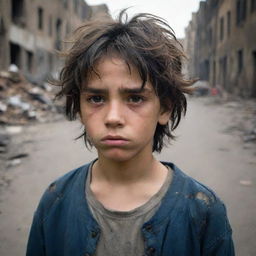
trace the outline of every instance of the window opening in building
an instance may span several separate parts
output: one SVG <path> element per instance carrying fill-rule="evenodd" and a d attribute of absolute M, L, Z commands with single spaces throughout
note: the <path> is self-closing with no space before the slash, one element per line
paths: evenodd
<path fill-rule="evenodd" d="M 210 64 L 209 60 L 206 60 L 200 63 L 200 69 L 199 73 L 200 75 L 200 79 L 203 80 L 209 81 L 210 68 Z"/>
<path fill-rule="evenodd" d="M 252 12 L 256 11 L 256 0 L 251 0 L 251 12 Z"/>
<path fill-rule="evenodd" d="M 61 37 L 62 23 L 61 19 L 58 18 L 56 22 L 56 35 L 55 48 L 58 50 L 62 49 L 61 48 Z"/>
<path fill-rule="evenodd" d="M 48 55 L 48 60 L 49 72 L 53 72 L 53 57 L 52 53 L 49 52 Z"/>
<path fill-rule="evenodd" d="M 222 41 L 224 37 L 224 18 L 223 16 L 220 20 L 220 40 Z"/>
<path fill-rule="evenodd" d="M 238 73 L 241 73 L 243 69 L 243 50 L 241 49 L 237 52 L 238 66 Z"/>
<path fill-rule="evenodd" d="M 213 80 L 213 86 L 216 86 L 216 61 L 213 61 L 213 73 L 212 78 L 213 76 L 212 82 Z"/>
<path fill-rule="evenodd" d="M 4 34 L 5 34 L 6 30 L 4 21 L 3 17 L 0 16 L 0 36 Z"/>
<path fill-rule="evenodd" d="M 45 51 L 37 48 L 36 61 L 36 67 L 38 70 L 43 68 L 44 69 L 46 68 L 44 67 L 48 64 L 45 61 L 46 57 L 45 59 L 45 54 L 47 53 L 43 52 Z"/>
<path fill-rule="evenodd" d="M 242 18 L 242 21 L 246 20 L 247 8 L 247 0 L 243 0 L 242 3 L 242 16 L 241 14 Z"/>
<path fill-rule="evenodd" d="M 19 45 L 12 43 L 10 43 L 10 56 L 11 64 L 15 64 L 16 66 L 20 68 L 21 66 L 21 47 Z"/>
<path fill-rule="evenodd" d="M 48 28 L 48 32 L 49 36 L 52 36 L 52 17 L 50 14 L 49 19 Z"/>
<path fill-rule="evenodd" d="M 256 51 L 254 51 L 252 52 L 253 62 L 253 76 L 252 91 L 252 96 L 255 97 L 256 97 Z"/>
<path fill-rule="evenodd" d="M 208 41 L 209 45 L 212 45 L 212 28 L 209 28 L 208 33 Z"/>
<path fill-rule="evenodd" d="M 78 0 L 73 0 L 73 5 L 74 11 L 77 15 L 78 13 Z"/>
<path fill-rule="evenodd" d="M 228 36 L 230 36 L 231 30 L 231 13 L 229 10 L 227 13 L 227 32 Z"/>
<path fill-rule="evenodd" d="M 33 53 L 29 51 L 26 51 L 27 59 L 27 64 L 26 62 L 27 66 L 27 69 L 31 74 L 33 70 Z"/>
<path fill-rule="evenodd" d="M 66 35 L 69 35 L 71 31 L 70 25 L 67 21 L 66 28 Z"/>
<path fill-rule="evenodd" d="M 246 20 L 247 6 L 247 0 L 238 0 L 236 3 L 236 21 L 237 25 L 239 25 L 244 21 Z"/>
<path fill-rule="evenodd" d="M 56 36 L 57 38 L 61 38 L 61 33 L 62 23 L 61 19 L 57 19 L 56 24 Z"/>
<path fill-rule="evenodd" d="M 210 64 L 209 60 L 205 60 L 205 80 L 209 81 L 210 69 Z"/>
<path fill-rule="evenodd" d="M 227 75 L 227 57 L 225 56 L 224 55 L 222 63 L 223 65 L 223 71 L 222 69 L 223 75 L 223 84 L 224 88 L 227 88 L 227 83 L 226 79 Z"/>
<path fill-rule="evenodd" d="M 68 0 L 62 0 L 64 8 L 67 9 L 68 7 Z"/>
<path fill-rule="evenodd" d="M 24 0 L 12 0 L 11 5 L 12 3 L 11 12 L 12 20 L 14 24 L 18 25 L 25 26 L 24 11 Z"/>
<path fill-rule="evenodd" d="M 83 5 L 82 10 L 82 17 L 81 17 L 83 20 L 87 18 L 88 16 L 88 9 L 87 5 Z"/>
<path fill-rule="evenodd" d="M 43 10 L 40 6 L 38 9 L 38 29 L 43 30 Z"/>
<path fill-rule="evenodd" d="M 240 23 L 240 17 L 241 19 L 240 15 L 240 11 L 241 7 L 239 6 L 241 5 L 240 0 L 236 2 L 236 24 L 239 25 Z"/>
<path fill-rule="evenodd" d="M 227 57 L 225 56 L 221 58 L 220 58 L 219 62 L 220 72 L 219 71 L 220 77 L 220 83 L 223 87 L 227 89 L 226 77 L 227 75 Z"/>

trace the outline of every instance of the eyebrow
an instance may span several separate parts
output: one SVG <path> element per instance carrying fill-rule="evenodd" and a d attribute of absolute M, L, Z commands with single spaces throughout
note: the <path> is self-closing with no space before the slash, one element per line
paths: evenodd
<path fill-rule="evenodd" d="M 151 93 L 152 91 L 152 89 L 143 87 L 144 88 L 141 87 L 137 88 L 120 88 L 119 90 L 120 92 L 125 94 L 142 93 Z M 83 92 L 99 94 L 104 94 L 108 93 L 108 89 L 94 88 L 89 87 L 85 87 L 83 90 Z"/>

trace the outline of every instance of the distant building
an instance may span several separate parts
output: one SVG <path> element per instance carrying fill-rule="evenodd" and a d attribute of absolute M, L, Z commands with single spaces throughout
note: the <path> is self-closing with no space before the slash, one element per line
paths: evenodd
<path fill-rule="evenodd" d="M 100 4 L 102 5 L 97 5 L 91 6 L 91 14 L 92 16 L 99 15 L 97 16 L 102 15 L 106 15 L 104 14 L 108 13 L 108 8 L 106 4 Z"/>
<path fill-rule="evenodd" d="M 106 5 L 90 6 L 83 0 L 53 0 L 49 1 L 35 0 L 9 0 L 7 1 L 0 1 L 0 69 L 8 69 L 10 64 L 16 64 L 25 75 L 32 80 L 41 81 L 48 77 L 49 74 L 53 74 L 58 71 L 59 63 L 54 50 L 60 50 L 62 46 L 62 42 L 65 38 L 68 35 L 84 21 L 100 13 L 108 14 L 108 9 Z"/>
<path fill-rule="evenodd" d="M 189 58 L 187 70 L 189 77 L 197 77 L 203 80 L 209 81 L 212 86 L 220 86 L 230 93 L 247 97 L 256 97 L 256 0 L 209 0 L 201 2 L 198 12 L 192 15 L 192 19 L 185 31 L 186 36 L 184 46 Z"/>

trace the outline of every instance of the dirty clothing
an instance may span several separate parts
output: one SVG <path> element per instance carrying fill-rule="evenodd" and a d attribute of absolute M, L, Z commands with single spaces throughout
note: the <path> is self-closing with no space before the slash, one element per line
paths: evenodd
<path fill-rule="evenodd" d="M 99 225 L 101 230 L 101 234 L 99 238 L 94 256 L 119 256 L 144 255 L 144 240 L 140 229 L 144 223 L 151 219 L 152 217 L 160 207 L 162 199 L 170 186 L 172 179 L 172 171 L 168 168 L 167 176 L 159 191 L 155 194 L 144 204 L 130 211 L 115 211 L 104 207 L 96 198 L 90 188 L 91 178 L 91 169 L 90 167 L 86 183 L 86 196 L 89 208 L 93 216 Z"/>
<path fill-rule="evenodd" d="M 173 179 L 171 184 L 162 201 L 161 205 L 151 219 L 142 225 L 141 230 L 144 241 L 145 248 L 144 255 L 173 256 L 234 256 L 234 249 L 231 234 L 232 232 L 226 214 L 225 206 L 212 191 L 203 185 L 186 175 L 173 164 L 162 162 L 173 170 Z M 93 217 L 90 211 L 84 194 L 85 188 L 85 182 L 90 164 L 88 164 L 68 173 L 49 186 L 43 196 L 35 213 L 28 243 L 27 250 L 27 256 L 68 256 L 72 255 L 77 256 L 94 255 L 101 232 L 99 225 Z"/>

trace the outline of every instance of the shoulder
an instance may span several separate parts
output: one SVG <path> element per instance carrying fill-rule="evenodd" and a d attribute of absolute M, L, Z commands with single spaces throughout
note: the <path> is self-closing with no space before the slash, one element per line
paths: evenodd
<path fill-rule="evenodd" d="M 222 201 L 213 190 L 187 175 L 178 168 L 174 164 L 170 164 L 170 166 L 174 171 L 174 176 L 176 180 L 176 184 L 173 185 L 178 187 L 178 191 L 184 210 L 188 212 L 191 220 L 199 235 L 204 240 L 206 248 L 210 248 L 219 242 L 231 237 L 232 231 L 228 219 L 225 205 Z"/>
<path fill-rule="evenodd" d="M 168 192 L 170 197 L 178 199 L 176 200 L 177 204 L 177 209 L 184 212 L 188 213 L 192 222 L 193 222 L 198 226 L 202 227 L 210 221 L 213 220 L 218 220 L 223 223 L 227 221 L 226 209 L 224 204 L 222 201 L 213 190 L 194 179 L 186 174 L 182 171 L 176 166 L 172 163 L 163 163 L 168 165 L 172 168 L 173 172 L 173 181 Z"/>
<path fill-rule="evenodd" d="M 80 167 L 70 171 L 50 184 L 45 191 L 39 203 L 38 207 L 36 211 L 36 215 L 43 221 L 54 204 L 59 201 L 66 197 L 70 192 L 72 189 L 72 191 L 77 190 L 84 184 L 86 175 L 90 165 L 90 163 L 87 164 Z"/>
<path fill-rule="evenodd" d="M 210 205 L 221 201 L 214 191 L 208 187 L 193 178 L 186 174 L 175 165 L 173 163 L 169 163 L 166 162 L 163 164 L 167 164 L 173 171 L 173 180 L 172 187 L 176 192 L 178 194 L 188 199 L 195 199 L 200 202 L 206 205 Z"/>
<path fill-rule="evenodd" d="M 213 190 L 187 175 L 172 163 L 163 163 L 170 166 L 173 170 L 173 181 L 169 189 L 166 202 L 173 202 L 171 209 L 175 208 L 175 215 L 183 224 L 186 223 L 186 227 L 182 226 L 183 231 L 189 226 L 189 230 L 193 230 L 193 234 L 197 233 L 198 240 L 202 249 L 203 255 L 234 255 L 234 250 L 232 238 L 232 230 L 228 219 L 225 205 Z M 168 208 L 166 203 L 163 208 Z"/>

